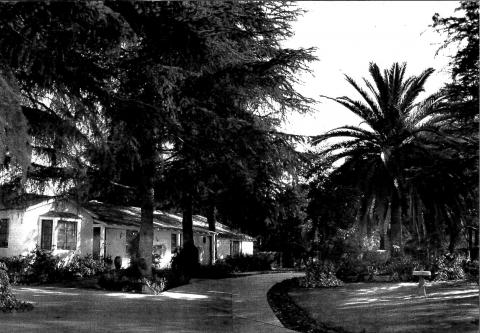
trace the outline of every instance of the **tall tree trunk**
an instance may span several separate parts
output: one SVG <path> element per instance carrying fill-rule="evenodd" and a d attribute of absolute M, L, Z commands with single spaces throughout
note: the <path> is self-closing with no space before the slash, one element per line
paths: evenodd
<path fill-rule="evenodd" d="M 474 255 L 472 259 L 473 260 L 478 260 L 479 256 L 479 231 L 478 227 L 474 229 L 474 252 L 473 250 Z"/>
<path fill-rule="evenodd" d="M 472 228 L 468 228 L 467 233 L 468 231 L 468 251 L 469 259 L 472 259 L 473 255 L 473 235 Z"/>
<path fill-rule="evenodd" d="M 402 212 L 400 198 L 398 191 L 394 190 L 392 194 L 391 209 L 391 217 L 390 240 L 390 249 L 393 255 L 397 250 L 401 256 L 403 254 L 402 233 Z M 398 250 L 393 249 L 398 245 Z"/>
<path fill-rule="evenodd" d="M 210 231 L 216 231 L 215 216 L 215 206 L 213 203 L 209 203 L 207 209 L 207 216 L 208 227 Z"/>
<path fill-rule="evenodd" d="M 153 223 L 154 201 L 154 190 L 152 185 L 152 187 L 144 189 L 144 192 L 141 209 L 141 222 L 139 234 L 138 253 L 138 261 L 140 269 L 142 275 L 147 277 L 151 276 L 152 272 L 151 268 L 152 262 L 153 236 Z"/>
<path fill-rule="evenodd" d="M 381 218 L 379 220 L 379 232 L 380 236 L 379 249 L 381 250 L 385 250 L 385 220 Z"/>
<path fill-rule="evenodd" d="M 208 205 L 207 210 L 207 221 L 209 230 L 215 232 L 216 230 L 215 208 L 215 206 L 211 201 Z M 217 245 L 216 234 L 211 235 L 211 257 L 212 264 L 216 262 L 217 256 Z"/>
<path fill-rule="evenodd" d="M 150 140 L 146 140 L 143 146 L 141 153 L 142 158 L 140 196 L 141 200 L 141 222 L 139 234 L 137 257 L 137 264 L 140 269 L 142 276 L 150 277 L 152 273 L 152 256 L 154 232 L 153 225 L 154 199 L 154 184 L 156 157 L 155 144 Z"/>
<path fill-rule="evenodd" d="M 184 244 L 183 250 L 184 262 L 184 271 L 188 278 L 192 276 L 196 269 L 199 264 L 199 260 L 198 249 L 195 247 L 193 235 L 193 200 L 191 191 L 185 191 L 183 198 L 183 219 L 182 224 Z"/>
<path fill-rule="evenodd" d="M 183 215 L 182 226 L 183 232 L 184 248 L 189 244 L 194 244 L 193 233 L 193 206 L 192 197 L 190 193 L 184 193 L 183 200 Z"/>

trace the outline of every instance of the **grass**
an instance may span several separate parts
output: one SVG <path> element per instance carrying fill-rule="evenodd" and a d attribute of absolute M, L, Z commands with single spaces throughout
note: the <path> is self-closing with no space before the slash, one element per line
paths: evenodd
<path fill-rule="evenodd" d="M 478 332 L 478 300 L 479 294 L 478 285 L 464 281 L 432 282 L 427 285 L 427 298 L 417 295 L 417 283 L 350 283 L 338 288 L 300 288 L 297 279 L 290 279 L 277 284 L 270 289 L 267 295 L 269 303 L 274 312 L 285 327 L 302 332 L 323 333 L 370 332 L 458 332 Z"/>
<path fill-rule="evenodd" d="M 288 293 L 290 290 L 299 287 L 298 278 L 292 278 L 276 284 L 267 292 L 267 298 L 270 306 L 277 317 L 285 327 L 296 331 L 308 333 L 350 333 L 341 327 L 330 326 L 324 323 L 319 323 L 308 315 L 309 313 L 295 303 Z"/>

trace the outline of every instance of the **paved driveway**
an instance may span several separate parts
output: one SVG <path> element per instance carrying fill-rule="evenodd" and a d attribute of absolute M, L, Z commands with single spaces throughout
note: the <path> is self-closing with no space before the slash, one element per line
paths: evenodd
<path fill-rule="evenodd" d="M 270 332 L 293 332 L 284 328 L 275 316 L 269 306 L 265 294 L 271 286 L 277 282 L 299 275 L 295 273 L 280 273 L 276 274 L 266 274 L 219 280 L 197 280 L 188 285 L 173 289 L 160 295 L 149 295 L 67 288 L 21 286 L 14 289 L 19 299 L 36 303 L 33 312 L 19 313 L 0 313 L 0 327 L 2 332 Z"/>

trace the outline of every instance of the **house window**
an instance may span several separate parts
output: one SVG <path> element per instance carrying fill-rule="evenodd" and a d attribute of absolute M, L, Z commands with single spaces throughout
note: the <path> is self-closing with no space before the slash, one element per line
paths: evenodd
<path fill-rule="evenodd" d="M 9 247 L 8 246 L 8 240 L 9 224 L 9 220 L 7 219 L 0 219 L 0 247 L 5 248 Z"/>
<path fill-rule="evenodd" d="M 77 222 L 65 221 L 58 221 L 57 249 L 70 250 L 75 250 L 77 241 Z"/>
<path fill-rule="evenodd" d="M 172 233 L 171 236 L 171 253 L 174 253 L 176 250 L 178 246 L 177 239 L 177 234 Z"/>
<path fill-rule="evenodd" d="M 53 224 L 53 220 L 42 220 L 41 223 L 41 243 L 40 245 L 41 249 L 47 250 L 51 250 L 52 248 L 52 236 Z"/>
<path fill-rule="evenodd" d="M 239 255 L 240 253 L 240 242 L 238 241 L 232 241 L 232 255 L 235 256 Z"/>

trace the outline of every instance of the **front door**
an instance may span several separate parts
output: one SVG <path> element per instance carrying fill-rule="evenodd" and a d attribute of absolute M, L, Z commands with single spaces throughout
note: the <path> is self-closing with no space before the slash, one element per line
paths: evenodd
<path fill-rule="evenodd" d="M 93 247 L 92 254 L 94 259 L 98 259 L 100 258 L 101 240 L 101 228 L 99 227 L 94 227 L 93 230 Z"/>

